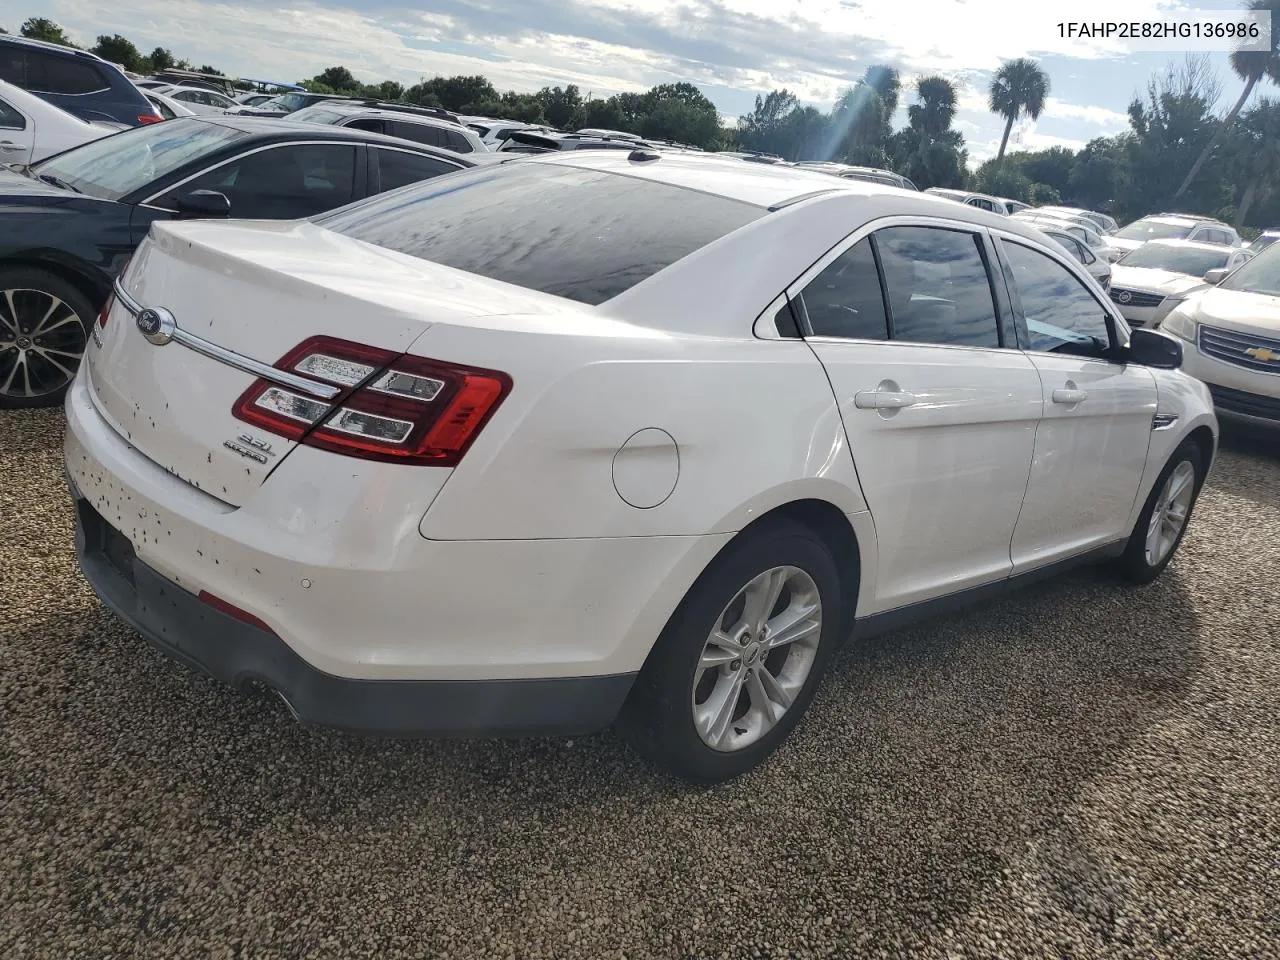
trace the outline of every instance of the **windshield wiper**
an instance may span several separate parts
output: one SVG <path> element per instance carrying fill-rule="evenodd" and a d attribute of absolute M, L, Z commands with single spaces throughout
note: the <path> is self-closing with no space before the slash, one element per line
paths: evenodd
<path fill-rule="evenodd" d="M 37 173 L 36 175 L 39 180 L 55 187 L 79 194 L 84 193 L 80 189 L 56 176 L 51 174 L 43 173 Z"/>

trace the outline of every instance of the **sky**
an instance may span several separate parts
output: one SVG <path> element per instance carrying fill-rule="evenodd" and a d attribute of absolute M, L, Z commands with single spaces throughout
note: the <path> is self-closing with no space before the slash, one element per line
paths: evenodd
<path fill-rule="evenodd" d="M 1036 58 L 1050 76 L 1050 98 L 1041 118 L 1016 125 L 1009 149 L 1079 148 L 1094 137 L 1115 134 L 1127 127 L 1126 106 L 1152 75 L 1185 53 L 1128 49 L 1117 40 L 1062 38 L 1058 23 L 1066 19 L 1089 22 L 1162 20 L 1178 10 L 1235 10 L 1239 4 L 1217 0 L 1075 0 L 1065 5 L 1005 0 L 417 0 L 20 0 L 0 0 L 0 25 L 13 32 L 31 15 L 53 18 L 79 43 L 90 46 L 98 34 L 122 33 L 146 52 L 157 46 L 239 76 L 294 82 L 337 64 L 347 65 L 361 81 L 392 79 L 408 84 L 433 75 L 484 74 L 500 89 L 529 90 L 572 83 L 594 96 L 646 89 L 657 83 L 689 81 L 701 88 L 727 119 L 749 111 L 757 94 L 785 86 L 807 103 L 825 108 L 872 64 L 894 65 L 906 80 L 937 72 L 955 81 L 961 97 L 955 125 L 966 136 L 973 165 L 996 154 L 1004 122 L 987 111 L 985 90 L 1001 61 L 1024 56 Z M 1240 90 L 1223 52 L 1211 54 L 1228 103 Z M 907 94 L 896 122 L 904 125 Z"/>

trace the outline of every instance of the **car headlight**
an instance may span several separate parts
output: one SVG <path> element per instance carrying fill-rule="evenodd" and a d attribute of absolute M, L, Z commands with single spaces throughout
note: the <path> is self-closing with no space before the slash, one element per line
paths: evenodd
<path fill-rule="evenodd" d="M 1197 324 L 1185 311 L 1183 302 L 1176 307 L 1159 323 L 1159 329 L 1188 342 L 1195 343 L 1197 335 Z"/>

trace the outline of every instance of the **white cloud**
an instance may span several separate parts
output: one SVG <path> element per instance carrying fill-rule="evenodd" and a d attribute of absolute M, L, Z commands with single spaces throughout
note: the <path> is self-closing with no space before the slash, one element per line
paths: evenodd
<path fill-rule="evenodd" d="M 994 155 L 1003 124 L 987 110 L 986 75 L 1007 58 L 1061 54 L 1086 59 L 1120 55 L 1113 43 L 1059 38 L 1056 23 L 1065 18 L 1082 21 L 1115 19 L 1114 0 L 1073 0 L 1069 13 L 1036 4 L 1010 9 L 1006 0 L 912 0 L 909 9 L 886 0 L 855 5 L 845 0 L 811 0 L 783 4 L 775 0 L 533 0 L 431 0 L 427 11 L 408 0 L 117 0 L 0 0 L 0 21 L 12 28 L 28 15 L 49 16 L 63 24 L 79 42 L 88 43 L 99 33 L 122 33 L 146 50 L 163 45 L 182 56 L 243 75 L 294 82 L 336 64 L 345 64 L 362 80 L 394 79 L 407 84 L 438 74 L 484 74 L 500 89 L 528 90 L 571 83 L 597 96 L 644 89 L 654 84 L 682 80 L 752 95 L 785 86 L 807 103 L 828 104 L 872 63 L 894 64 L 903 72 L 905 107 L 913 77 L 938 72 L 958 82 L 958 128 L 965 132 L 973 156 Z M 1051 98 L 1040 121 L 1077 134 L 1082 123 L 1106 135 L 1124 128 L 1127 117 L 1109 108 Z M 1125 0 L 1125 19 L 1140 19 L 1178 8 L 1168 0 Z M 743 99 L 716 96 L 725 114 L 735 114 Z M 1046 142 L 1033 126 L 1022 135 L 1026 144 Z"/>
<path fill-rule="evenodd" d="M 1070 119 L 1079 120 L 1103 128 L 1112 133 L 1122 130 L 1129 124 L 1127 114 L 1100 106 L 1073 104 L 1051 97 L 1047 101 L 1042 117 L 1053 119 Z"/>

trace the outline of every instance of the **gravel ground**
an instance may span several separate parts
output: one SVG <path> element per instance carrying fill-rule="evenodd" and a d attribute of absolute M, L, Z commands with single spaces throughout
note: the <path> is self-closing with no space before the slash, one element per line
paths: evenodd
<path fill-rule="evenodd" d="M 896 633 L 842 654 L 805 723 L 765 769 L 710 792 L 673 785 L 647 770 L 609 734 L 570 742 L 375 742 L 299 728 L 273 700 L 230 692 L 168 663 L 103 610 L 78 574 L 71 547 L 72 516 L 60 477 L 61 412 L 0 413 L 0 744 L 0 958 L 239 957 L 916 957 L 959 958 L 1280 957 L 1280 454 L 1276 441 L 1231 439 L 1178 560 L 1155 586 L 1129 591 L 1091 570 L 949 619 Z"/>

